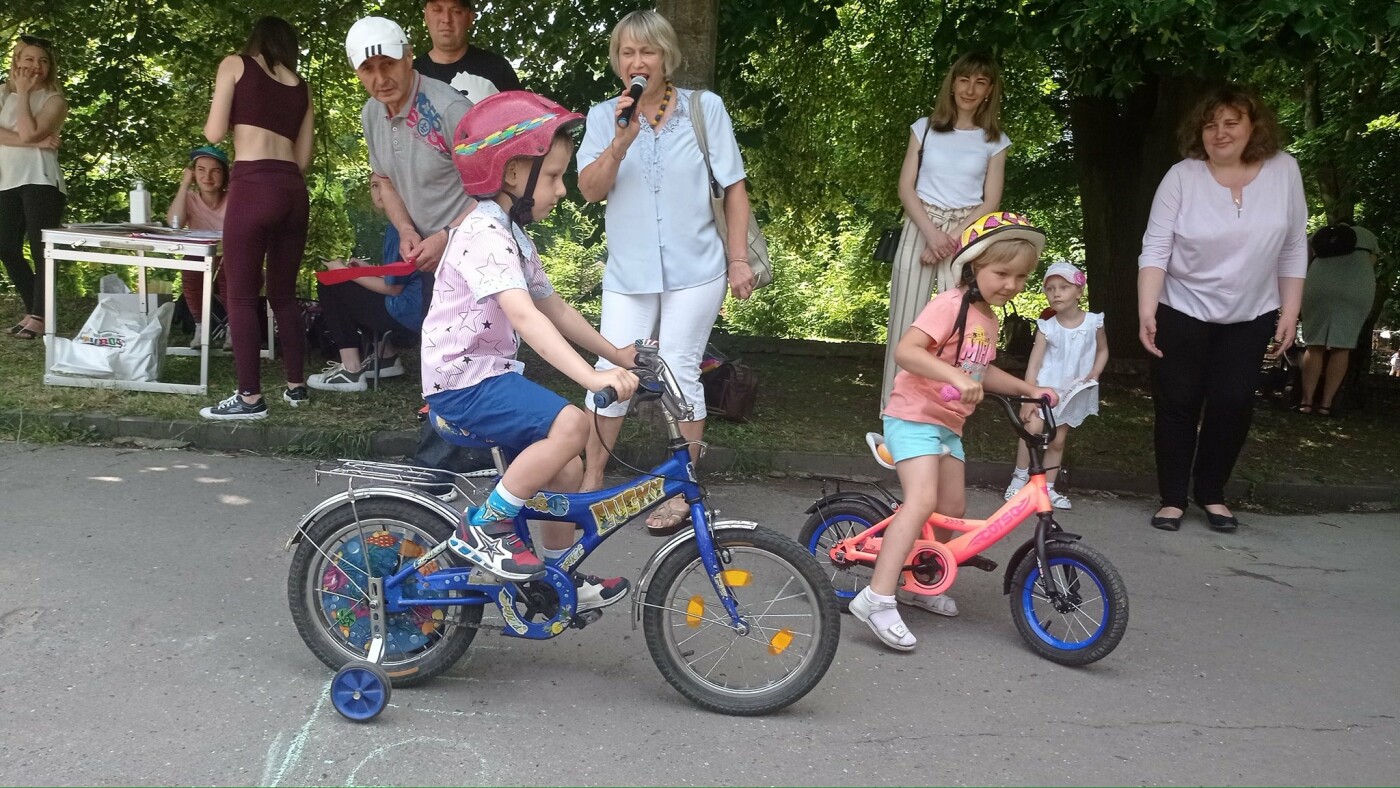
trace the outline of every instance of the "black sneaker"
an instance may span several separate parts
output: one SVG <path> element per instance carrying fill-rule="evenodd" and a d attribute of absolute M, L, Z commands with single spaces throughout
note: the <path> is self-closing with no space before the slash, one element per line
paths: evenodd
<path fill-rule="evenodd" d="M 470 525 L 464 518 L 459 524 L 454 535 L 449 540 L 449 547 L 454 553 L 503 579 L 517 582 L 532 580 L 543 576 L 545 567 L 539 558 L 527 548 L 515 532 L 513 522 L 506 519 L 482 526 Z"/>
<path fill-rule="evenodd" d="M 198 413 L 204 418 L 214 420 L 253 420 L 262 419 L 267 416 L 268 410 L 265 398 L 260 398 L 257 403 L 249 404 L 238 394 L 234 395 L 212 407 L 202 408 Z"/>
<path fill-rule="evenodd" d="M 605 607 L 621 600 L 629 591 L 630 583 L 623 577 L 603 578 L 576 572 L 572 576 L 577 591 L 578 605 L 578 612 Z"/>
<path fill-rule="evenodd" d="M 284 388 L 283 393 L 283 399 L 289 404 L 294 407 L 298 407 L 309 402 L 309 390 L 307 386 L 304 385 L 291 388 Z"/>

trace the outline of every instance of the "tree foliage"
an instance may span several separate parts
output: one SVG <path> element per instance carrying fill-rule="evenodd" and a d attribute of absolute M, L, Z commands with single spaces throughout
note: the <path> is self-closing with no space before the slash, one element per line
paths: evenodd
<path fill-rule="evenodd" d="M 1278 108 L 1307 178 L 1316 221 L 1350 217 L 1378 231 L 1386 250 L 1400 246 L 1400 211 L 1392 185 L 1400 175 L 1396 36 L 1400 7 L 1391 0 L 775 0 L 762 3 L 719 1 L 715 85 L 736 121 L 754 199 L 777 258 L 777 281 L 748 303 L 730 303 L 724 313 L 732 328 L 772 334 L 882 339 L 889 270 L 869 259 L 877 233 L 899 220 L 896 176 L 913 120 L 929 110 L 946 66 L 961 52 L 979 47 L 998 54 L 1008 83 L 1002 116 L 1012 139 L 1004 207 L 1030 213 L 1051 233 L 1051 254 L 1088 263 L 1094 307 L 1110 311 L 1110 333 L 1120 351 L 1133 346 L 1135 257 L 1153 189 L 1174 159 L 1174 127 L 1181 110 L 1211 81 L 1232 78 L 1258 85 Z M 365 96 L 343 54 L 344 32 L 362 14 L 379 13 L 401 21 L 420 50 L 427 45 L 420 2 L 221 0 L 53 0 L 0 7 L 0 40 L 28 31 L 54 39 L 71 111 L 60 157 L 70 181 L 70 219 L 121 219 L 131 179 L 144 177 L 160 209 L 174 190 L 186 151 L 198 144 L 218 61 L 241 46 L 253 19 L 267 12 L 285 17 L 303 34 L 303 73 L 313 87 L 317 122 L 316 158 L 309 176 L 314 210 L 307 258 L 375 249 L 381 222 L 369 208 L 365 185 L 367 165 L 357 117 Z M 475 41 L 515 60 L 527 86 L 582 110 L 619 89 L 607 61 L 607 35 L 617 18 L 647 4 L 636 0 L 480 1 Z M 579 206 L 550 222 L 546 257 L 585 299 L 603 244 L 599 206 Z M 1398 291 L 1393 253 L 1379 276 L 1388 298 Z"/>

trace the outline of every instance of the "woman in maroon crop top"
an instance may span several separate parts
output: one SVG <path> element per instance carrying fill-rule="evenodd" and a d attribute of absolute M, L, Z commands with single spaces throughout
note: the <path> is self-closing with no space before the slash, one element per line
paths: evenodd
<path fill-rule="evenodd" d="M 223 234 L 223 266 L 228 294 L 228 314 L 238 386 L 234 396 L 199 411 L 202 417 L 221 420 L 261 419 L 269 412 L 260 384 L 260 334 L 256 308 L 266 269 L 266 296 L 275 318 L 286 380 L 283 400 L 295 407 L 308 400 L 304 371 L 305 333 L 294 289 L 306 243 L 309 203 L 304 177 L 312 156 L 313 118 L 309 88 L 296 71 L 299 48 L 296 31 L 283 19 L 265 16 L 255 23 L 242 53 L 225 57 L 219 67 L 212 101 L 204 132 L 210 143 L 219 144 L 232 129 L 235 158 L 230 177 Z"/>

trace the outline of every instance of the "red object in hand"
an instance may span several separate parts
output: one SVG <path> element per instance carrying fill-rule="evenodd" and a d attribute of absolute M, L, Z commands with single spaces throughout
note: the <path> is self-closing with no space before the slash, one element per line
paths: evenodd
<path fill-rule="evenodd" d="M 397 262 L 386 265 L 378 266 L 362 266 L 348 267 L 317 272 L 316 277 L 321 284 L 330 285 L 346 282 L 357 278 L 373 276 L 406 276 L 411 274 L 416 270 L 412 264 L 407 262 Z"/>

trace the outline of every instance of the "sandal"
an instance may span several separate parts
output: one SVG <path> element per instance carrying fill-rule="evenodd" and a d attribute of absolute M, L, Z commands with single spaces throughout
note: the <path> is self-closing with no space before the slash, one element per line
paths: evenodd
<path fill-rule="evenodd" d="M 13 332 L 12 336 L 17 339 L 24 340 L 33 340 L 38 338 L 42 334 L 28 328 L 21 328 L 19 331 Z"/>
<path fill-rule="evenodd" d="M 1296 412 L 1305 415 L 1309 415 L 1313 413 L 1313 406 L 1309 404 L 1299 404 L 1292 409 Z"/>
<path fill-rule="evenodd" d="M 661 504 L 649 514 L 645 522 L 647 531 L 650 535 L 661 537 L 673 535 L 686 527 L 690 519 L 689 506 L 684 503 L 683 497 L 675 496 Z M 675 504 L 680 501 L 679 508 Z"/>
<path fill-rule="evenodd" d="M 1333 416 L 1333 410 L 1329 407 L 1317 407 L 1315 413 L 1320 417 L 1329 418 Z"/>

